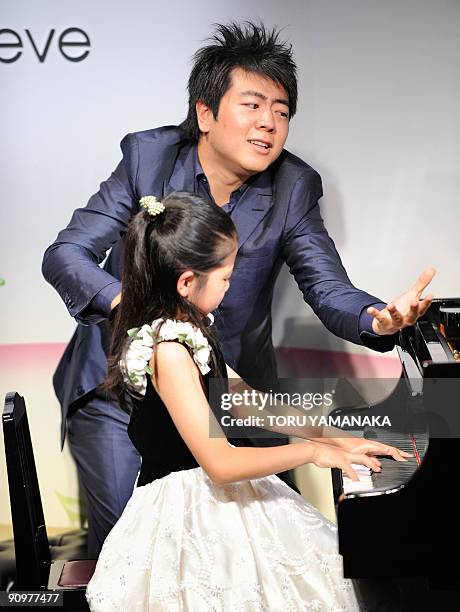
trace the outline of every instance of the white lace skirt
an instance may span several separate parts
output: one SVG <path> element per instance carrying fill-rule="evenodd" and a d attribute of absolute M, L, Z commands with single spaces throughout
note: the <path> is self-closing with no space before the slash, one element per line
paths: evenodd
<path fill-rule="evenodd" d="M 343 579 L 341 556 L 337 553 L 337 535 L 335 526 L 278 478 L 274 476 L 228 485 L 215 485 L 200 467 L 173 473 L 148 485 L 136 488 L 121 517 L 106 539 L 94 575 L 87 588 L 87 599 L 93 612 L 123 611 L 250 612 L 254 611 L 295 612 L 307 610 L 346 611 L 359 610 L 351 582 Z"/>

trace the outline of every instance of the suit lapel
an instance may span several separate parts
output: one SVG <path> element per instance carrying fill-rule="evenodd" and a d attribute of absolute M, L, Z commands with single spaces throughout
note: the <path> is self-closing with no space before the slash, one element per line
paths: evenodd
<path fill-rule="evenodd" d="M 193 147 L 191 144 L 183 147 L 180 151 L 170 177 L 165 179 L 163 183 L 163 197 L 165 197 L 174 191 L 185 191 L 194 192 L 195 184 Z"/>
<path fill-rule="evenodd" d="M 242 195 L 232 215 L 233 220 L 238 232 L 238 243 L 239 249 L 243 245 L 268 213 L 273 204 L 273 199 L 270 170 L 266 170 L 251 181 L 248 187 Z"/>

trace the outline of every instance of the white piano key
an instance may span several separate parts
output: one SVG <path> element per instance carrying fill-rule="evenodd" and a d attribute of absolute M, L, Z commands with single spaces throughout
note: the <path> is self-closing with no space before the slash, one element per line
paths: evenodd
<path fill-rule="evenodd" d="M 342 471 L 343 483 L 343 490 L 345 494 L 361 491 L 373 490 L 373 486 L 371 474 L 371 470 L 365 466 L 357 464 L 350 464 L 357 474 L 359 481 L 354 481 L 350 478 Z"/>

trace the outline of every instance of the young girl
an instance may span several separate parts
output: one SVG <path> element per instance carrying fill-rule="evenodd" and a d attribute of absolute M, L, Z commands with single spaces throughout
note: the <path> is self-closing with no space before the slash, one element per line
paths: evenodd
<path fill-rule="evenodd" d="M 128 433 L 143 459 L 135 490 L 122 515 L 106 539 L 94 575 L 87 588 L 87 599 L 93 612 L 106 611 L 236 611 L 359 610 L 351 582 L 343 579 L 341 558 L 337 552 L 336 527 L 274 474 L 311 462 L 323 467 L 342 467 L 353 479 L 357 479 L 349 463 L 363 463 L 378 470 L 378 460 L 365 454 L 353 454 L 327 443 L 307 440 L 296 444 L 265 448 L 232 447 L 224 437 L 210 437 L 209 383 L 212 376 L 225 393 L 228 373 L 213 330 L 211 311 L 217 308 L 228 288 L 237 250 L 236 230 L 229 216 L 217 206 L 185 192 L 175 192 L 159 203 L 150 195 L 140 201 L 146 210 L 133 217 L 126 236 L 121 301 L 115 322 L 107 388 L 114 390 L 126 406 L 126 390 L 130 395 L 133 409 Z"/>

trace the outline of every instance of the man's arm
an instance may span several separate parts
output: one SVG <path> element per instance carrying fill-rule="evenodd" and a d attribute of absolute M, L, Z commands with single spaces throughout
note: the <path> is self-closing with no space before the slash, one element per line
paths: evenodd
<path fill-rule="evenodd" d="M 70 314 L 83 324 L 97 323 L 110 313 L 111 305 L 120 292 L 121 286 L 119 280 L 98 266 L 104 259 L 108 250 L 121 239 L 134 212 L 137 200 L 134 183 L 138 166 L 138 143 L 135 135 L 129 134 L 121 143 L 123 158 L 108 180 L 102 183 L 98 192 L 91 197 L 86 207 L 75 211 L 67 227 L 60 231 L 55 242 L 46 250 L 43 261 L 42 271 L 45 278 L 58 292 L 68 308 Z"/>

